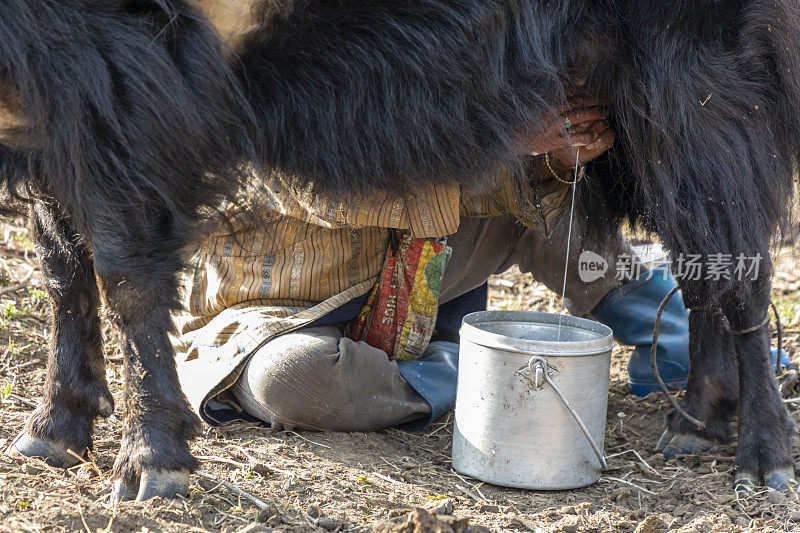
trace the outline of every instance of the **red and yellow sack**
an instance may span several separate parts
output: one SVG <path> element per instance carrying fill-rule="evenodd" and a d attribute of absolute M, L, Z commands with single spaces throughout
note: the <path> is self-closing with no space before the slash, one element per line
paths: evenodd
<path fill-rule="evenodd" d="M 400 360 L 418 359 L 427 347 L 435 326 L 442 281 L 452 250 L 446 243 L 446 238 L 437 240 L 414 238 L 396 232 L 399 242 L 388 250 L 381 275 L 360 313 L 348 326 L 346 335 L 356 341 L 363 341 L 386 352 L 392 358 Z"/>

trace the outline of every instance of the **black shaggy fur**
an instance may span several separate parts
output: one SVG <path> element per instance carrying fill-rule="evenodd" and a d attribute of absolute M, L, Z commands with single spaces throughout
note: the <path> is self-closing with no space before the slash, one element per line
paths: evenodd
<path fill-rule="evenodd" d="M 647 227 L 660 235 L 672 253 L 767 255 L 768 245 L 792 193 L 791 180 L 800 145 L 799 80 L 800 8 L 797 3 L 768 1 L 632 2 L 626 8 L 624 21 L 610 47 L 618 51 L 598 64 L 588 75 L 588 90 L 614 100 L 612 117 L 619 139 L 610 156 L 592 166 L 592 180 L 586 182 L 580 206 L 598 229 L 617 222 L 623 217 L 642 220 Z M 746 299 L 751 289 L 748 283 L 718 282 L 692 285 L 689 297 L 693 304 L 718 304 L 725 293 L 737 293 Z"/>
<path fill-rule="evenodd" d="M 209 27 L 185 3 L 168 1 L 4 0 L 0 8 L 0 94 L 9 95 L 0 101 L 21 123 L 0 134 L 0 175 L 11 191 L 33 198 L 35 233 L 47 276 L 54 317 L 53 339 L 45 399 L 28 424 L 30 435 L 81 452 L 91 445 L 92 419 L 110 408 L 103 367 L 97 316 L 100 296 L 106 301 L 112 318 L 121 329 L 127 383 L 124 398 L 126 428 L 114 473 L 134 489 L 142 470 L 189 470 L 196 466 L 185 441 L 199 432 L 199 423 L 179 388 L 167 331 L 170 323 L 169 310 L 177 307 L 176 273 L 181 265 L 181 251 L 197 231 L 206 213 L 234 194 L 241 181 L 233 165 L 249 153 L 245 136 L 248 113 L 243 96 Z"/>
<path fill-rule="evenodd" d="M 714 394 L 687 394 L 687 409 L 727 425 L 736 389 L 741 411 L 737 464 L 745 478 L 758 480 L 792 465 L 786 438 L 792 429 L 769 374 L 766 328 L 722 341 L 711 317 L 720 306 L 735 330 L 761 322 L 769 294 L 768 244 L 784 212 L 800 141 L 800 37 L 800 7 L 789 0 L 258 0 L 253 7 L 257 23 L 228 54 L 185 0 L 40 0 L 34 9 L 26 0 L 5 0 L 0 7 L 0 103 L 23 118 L 23 126 L 0 137 L 0 173 L 13 191 L 23 184 L 38 201 L 36 217 L 42 249 L 57 248 L 50 270 L 56 321 L 64 321 L 55 338 L 47 396 L 28 427 L 31 436 L 77 447 L 90 445 L 91 421 L 102 401 L 73 394 L 81 383 L 105 398 L 91 318 L 97 298 L 86 298 L 85 324 L 75 324 L 71 285 L 87 286 L 91 251 L 102 295 L 122 333 L 126 362 L 126 427 L 115 473 L 132 490 L 143 471 L 194 469 L 185 440 L 196 432 L 196 422 L 178 388 L 167 335 L 168 311 L 176 306 L 175 275 L 180 266 L 180 252 L 192 239 L 204 216 L 239 191 L 244 181 L 236 170 L 251 163 L 274 171 L 291 185 L 341 197 L 372 188 L 405 193 L 426 182 L 455 182 L 471 188 L 485 186 L 501 167 L 521 168 L 518 144 L 576 89 L 608 100 L 619 141 L 611 154 L 594 164 L 579 195 L 587 226 L 602 234 L 625 218 L 643 220 L 675 253 L 764 255 L 761 274 L 751 282 L 684 281 L 684 298 L 693 305 L 693 356 L 726 357 L 719 346 L 732 346 L 738 356 L 739 388 L 726 389 L 717 407 L 708 407 Z M 722 426 L 699 432 L 671 419 L 670 431 L 720 439 L 728 435 Z M 693 363 L 690 384 L 702 383 L 715 367 Z M 702 331 L 713 331 L 714 344 L 702 349 Z"/>
<path fill-rule="evenodd" d="M 12 132 L 0 159 L 3 178 L 15 192 L 20 183 L 31 184 L 55 196 L 85 230 L 92 231 L 92 221 L 99 216 L 124 220 L 124 225 L 147 223 L 147 213 L 161 208 L 182 233 L 193 227 L 202 207 L 215 207 L 236 188 L 230 179 L 219 179 L 243 153 L 242 126 L 248 117 L 242 96 L 207 25 L 185 3 L 165 0 L 116 1 L 110 0 L 46 0 L 36 3 L 35 10 L 26 0 L 7 0 L 0 10 L 0 91 L 16 96 L 8 105 L 23 118 L 25 126 Z M 106 206 L 102 215 L 94 211 L 100 205 Z M 158 238 L 170 239 L 169 232 Z"/>
<path fill-rule="evenodd" d="M 238 62 L 264 135 L 261 156 L 265 162 L 304 183 L 309 180 L 324 193 L 340 194 L 355 185 L 405 192 L 424 181 L 448 181 L 477 186 L 503 166 L 519 166 L 517 147 L 522 135 L 538 123 L 552 104 L 563 100 L 563 76 L 566 60 L 553 39 L 555 29 L 567 22 L 567 13 L 546 13 L 540 1 L 501 2 L 480 0 L 376 0 L 333 2 L 322 0 L 259 2 L 261 25 L 245 36 Z"/>

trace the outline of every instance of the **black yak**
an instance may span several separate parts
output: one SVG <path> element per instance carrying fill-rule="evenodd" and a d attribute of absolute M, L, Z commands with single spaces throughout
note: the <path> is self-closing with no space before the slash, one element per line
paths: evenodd
<path fill-rule="evenodd" d="M 114 470 L 117 497 L 171 495 L 184 488 L 195 463 L 186 444 L 200 427 L 179 389 L 167 335 L 181 253 L 200 233 L 204 219 L 246 185 L 250 165 L 264 168 L 291 186 L 346 198 L 350 190 L 383 189 L 403 194 L 433 180 L 480 188 L 501 167 L 521 169 L 518 142 L 577 90 L 608 101 L 618 143 L 608 156 L 591 165 L 578 193 L 591 230 L 603 234 L 626 218 L 643 221 L 676 254 L 763 256 L 764 262 L 755 279 L 733 280 L 729 276 L 682 280 L 684 298 L 691 307 L 692 365 L 685 408 L 706 423 L 701 429 L 672 414 L 663 443 L 665 454 L 699 452 L 709 441 L 730 439 L 732 413 L 740 407 L 737 480 L 782 488 L 794 477 L 790 449 L 793 426 L 773 383 L 765 319 L 770 291 L 769 243 L 788 203 L 800 139 L 800 5 L 778 0 L 339 0 L 38 0 L 5 0 L 0 7 L 0 174 L 11 191 L 32 199 L 35 232 L 53 303 L 53 340 L 45 398 L 12 448 L 18 454 L 47 456 L 56 465 L 70 462 L 65 449 L 82 450 L 91 445 L 92 419 L 111 410 L 100 351 L 97 307 L 103 299 L 122 336 L 126 379 L 123 440 Z"/>

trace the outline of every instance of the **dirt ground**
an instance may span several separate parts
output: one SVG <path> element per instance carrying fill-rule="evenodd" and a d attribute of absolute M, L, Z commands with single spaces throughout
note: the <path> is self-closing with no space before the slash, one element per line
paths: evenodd
<path fill-rule="evenodd" d="M 662 531 L 743 531 L 800 530 L 800 506 L 795 500 L 764 492 L 737 501 L 732 490 L 733 446 L 717 447 L 705 456 L 667 462 L 652 450 L 662 430 L 668 402 L 659 394 L 641 400 L 626 392 L 625 362 L 630 349 L 614 349 L 605 450 L 611 467 L 596 484 L 580 490 L 549 492 L 514 490 L 488 485 L 457 473 L 451 468 L 452 412 L 421 434 L 390 430 L 369 434 L 280 432 L 241 423 L 210 429 L 193 446 L 192 452 L 202 460 L 202 471 L 193 476 L 189 496 L 172 501 L 124 502 L 115 510 L 108 500 L 109 474 L 120 437 L 120 414 L 98 423 L 93 461 L 68 470 L 56 470 L 39 461 L 0 456 L 0 531 L 168 531 L 371 531 L 553 531 L 557 532 L 616 531 L 651 533 Z M 42 291 L 23 221 L 14 221 L 0 231 L 0 448 L 7 447 L 43 393 L 47 298 Z M 556 297 L 529 277 L 514 270 L 491 282 L 491 308 L 561 311 Z M 786 251 L 779 262 L 775 295 L 786 328 L 784 338 L 790 354 L 797 358 L 800 335 L 800 275 L 795 258 Z M 119 396 L 122 385 L 118 355 L 110 346 L 108 376 L 112 392 Z M 800 411 L 791 411 L 800 423 Z M 800 451 L 795 442 L 795 460 Z"/>

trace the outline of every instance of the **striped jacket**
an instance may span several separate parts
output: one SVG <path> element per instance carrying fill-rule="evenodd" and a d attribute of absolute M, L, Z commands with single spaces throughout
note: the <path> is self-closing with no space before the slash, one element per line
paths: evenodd
<path fill-rule="evenodd" d="M 231 217 L 232 224 L 207 238 L 193 258 L 183 280 L 183 311 L 175 317 L 178 337 L 174 340 L 182 385 L 193 407 L 209 422 L 215 421 L 205 402 L 234 382 L 250 354 L 272 338 L 307 325 L 347 302 L 368 292 L 377 281 L 387 249 L 389 227 L 399 229 L 415 237 L 439 237 L 456 233 L 461 217 L 488 217 L 511 213 L 523 224 L 546 233 L 568 204 L 568 187 L 552 178 L 522 191 L 511 174 L 502 177 L 491 190 L 475 193 L 460 190 L 457 186 L 430 187 L 405 198 L 377 195 L 347 204 L 329 202 L 321 198 L 293 193 L 278 185 L 270 186 L 266 205 L 256 217 Z"/>

